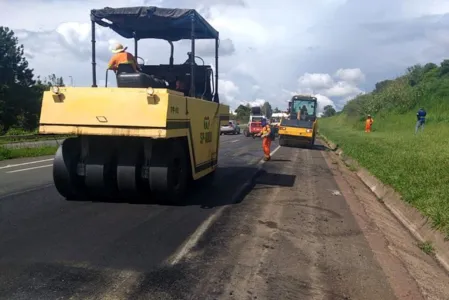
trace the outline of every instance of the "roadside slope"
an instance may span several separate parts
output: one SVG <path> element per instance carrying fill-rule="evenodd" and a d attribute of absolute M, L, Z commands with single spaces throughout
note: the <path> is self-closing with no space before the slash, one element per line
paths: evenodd
<path fill-rule="evenodd" d="M 448 150 L 449 128 L 449 103 L 448 99 L 449 81 L 449 61 L 443 61 L 440 66 L 430 63 L 423 66 L 418 65 L 411 67 L 405 75 L 392 80 L 387 80 L 377 83 L 374 92 L 360 96 L 348 102 L 340 114 L 333 117 L 320 119 L 320 133 L 336 144 L 349 156 L 356 160 L 384 183 L 392 187 L 401 194 L 404 200 L 414 206 L 426 217 L 430 217 L 433 226 L 449 237 L 449 154 Z M 415 135 L 416 112 L 420 106 L 427 110 L 427 117 L 424 131 Z M 364 133 L 364 119 L 368 113 L 374 116 L 372 133 Z"/>

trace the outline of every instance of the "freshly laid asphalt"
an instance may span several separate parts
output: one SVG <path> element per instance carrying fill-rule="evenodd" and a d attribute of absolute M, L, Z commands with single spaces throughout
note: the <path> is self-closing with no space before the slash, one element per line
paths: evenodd
<path fill-rule="evenodd" d="M 212 186 L 197 189 L 187 201 L 185 206 L 144 205 L 123 203 L 77 202 L 67 202 L 57 192 L 52 182 L 52 156 L 45 157 L 9 160 L 0 162 L 0 270 L 0 299 L 51 299 L 83 292 L 91 293 L 90 286 L 95 290 L 101 281 L 107 282 L 107 278 L 101 276 L 102 271 L 91 271 L 104 268 L 146 271 L 155 269 L 166 261 L 201 224 L 221 206 L 229 204 L 235 192 L 256 171 L 256 165 L 263 155 L 260 139 L 246 138 L 242 135 L 223 135 L 221 139 L 219 155 L 220 166 Z"/>
<path fill-rule="evenodd" d="M 394 263 L 387 268 L 380 264 L 372 245 L 369 236 L 356 220 L 362 213 L 354 213 L 345 195 L 352 193 L 336 182 L 336 170 L 331 170 L 324 146 L 318 145 L 313 149 L 278 147 L 276 140 L 271 147 L 274 153 L 271 161 L 261 164 L 262 152 L 260 139 L 247 138 L 242 135 L 221 136 L 217 176 L 211 186 L 198 187 L 182 206 L 150 204 L 91 202 L 68 202 L 58 194 L 52 182 L 52 156 L 0 162 L 0 299 L 274 299 L 422 299 L 415 285 L 405 285 L 406 297 L 400 297 L 392 276 L 387 276 L 385 270 L 394 268 Z M 259 174 L 249 186 L 245 184 L 259 168 Z M 398 277 L 410 275 L 405 273 L 395 273 Z"/>

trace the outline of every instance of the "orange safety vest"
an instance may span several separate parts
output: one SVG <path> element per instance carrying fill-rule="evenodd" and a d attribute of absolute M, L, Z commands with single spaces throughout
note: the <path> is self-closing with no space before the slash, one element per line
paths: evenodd
<path fill-rule="evenodd" d="M 269 125 L 267 125 L 263 127 L 262 130 L 262 136 L 267 135 L 264 137 L 268 137 L 268 135 L 271 131 L 271 129 Z"/>
<path fill-rule="evenodd" d="M 373 119 L 371 118 L 369 119 L 368 117 L 366 120 L 366 127 L 370 127 L 372 124 L 373 123 Z"/>
<path fill-rule="evenodd" d="M 108 69 L 110 69 L 116 71 L 118 67 L 119 64 L 131 64 L 134 70 L 137 72 L 137 63 L 133 55 L 127 52 L 123 51 L 123 52 L 116 53 L 110 60 L 108 65 Z"/>

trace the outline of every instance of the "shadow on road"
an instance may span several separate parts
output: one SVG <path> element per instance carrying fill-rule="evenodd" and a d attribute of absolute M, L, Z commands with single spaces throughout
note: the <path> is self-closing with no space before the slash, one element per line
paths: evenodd
<path fill-rule="evenodd" d="M 296 175 L 279 174 L 275 173 L 271 173 L 264 171 L 263 171 L 261 175 L 255 180 L 255 184 L 264 185 L 271 185 L 285 187 L 292 187 L 294 184 L 296 179 Z"/>
<path fill-rule="evenodd" d="M 253 189 L 256 184 L 287 186 L 292 186 L 295 180 L 294 176 L 282 174 L 276 174 L 268 173 L 253 166 L 240 167 L 231 166 L 227 167 L 219 167 L 216 172 L 214 178 L 204 178 L 192 183 L 189 191 L 183 202 L 174 204 L 167 202 L 156 197 L 151 198 L 152 194 L 148 199 L 128 198 L 117 198 L 111 199 L 95 198 L 91 198 L 87 200 L 78 199 L 77 202 L 109 203 L 114 204 L 127 203 L 145 206 L 176 207 L 193 206 L 198 206 L 203 209 L 209 209 L 221 206 L 229 205 L 241 202 L 249 192 Z M 288 160 L 277 160 L 280 161 L 290 161 Z"/>

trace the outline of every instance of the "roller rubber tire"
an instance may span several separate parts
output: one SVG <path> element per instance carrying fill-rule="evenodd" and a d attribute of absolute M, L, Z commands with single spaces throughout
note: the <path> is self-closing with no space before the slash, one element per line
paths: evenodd
<path fill-rule="evenodd" d="M 84 188 L 82 178 L 78 176 L 76 172 L 78 160 L 80 153 L 80 144 L 78 138 L 68 138 L 60 145 L 55 155 L 53 166 L 53 178 L 56 189 L 63 197 L 70 201 L 82 199 Z"/>
<path fill-rule="evenodd" d="M 119 150 L 117 161 L 117 186 L 120 193 L 123 197 L 129 197 L 141 199 L 148 195 L 149 191 L 148 183 L 143 181 L 141 175 L 143 162 L 144 158 L 143 153 L 143 146 L 138 143 L 131 143 L 128 147 L 124 147 Z"/>
<path fill-rule="evenodd" d="M 172 204 L 178 204 L 182 201 L 186 194 L 188 178 L 188 160 L 184 144 L 179 141 L 164 141 L 155 145 L 154 146 L 150 164 L 149 177 L 150 190 L 155 193 L 159 198 Z"/>
<path fill-rule="evenodd" d="M 104 152 L 98 144 L 90 149 L 90 152 L 86 162 L 86 169 L 85 184 L 88 190 L 90 200 L 96 200 L 96 198 L 100 198 L 102 200 L 110 200 L 118 198 L 119 194 L 117 184 L 117 166 L 112 153 L 108 153 L 106 148 Z"/>

